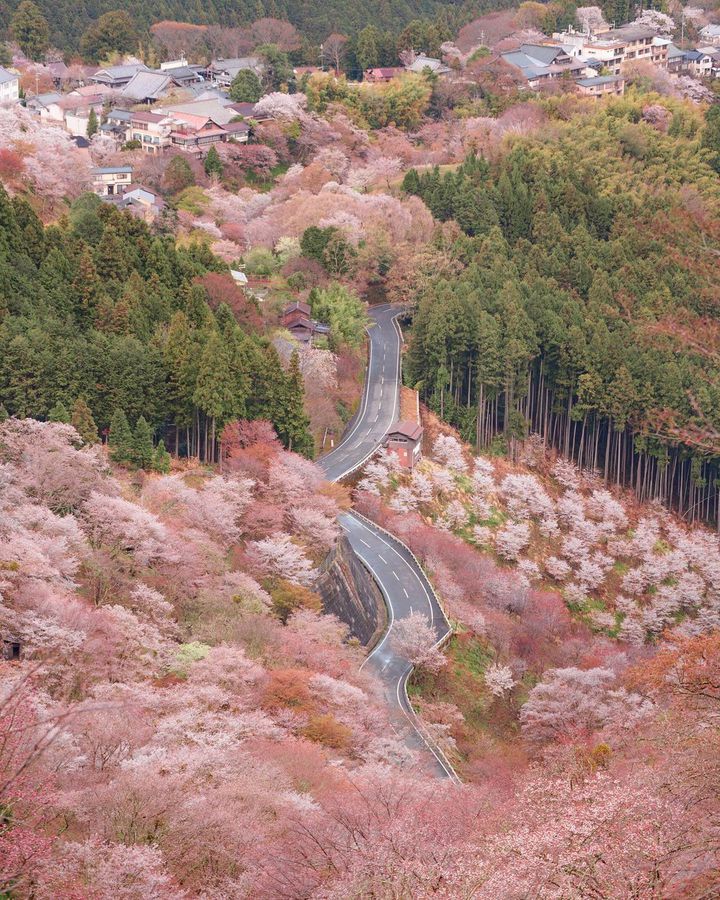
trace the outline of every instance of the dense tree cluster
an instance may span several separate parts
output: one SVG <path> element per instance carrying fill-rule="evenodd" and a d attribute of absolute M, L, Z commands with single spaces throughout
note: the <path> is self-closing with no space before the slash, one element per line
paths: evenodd
<path fill-rule="evenodd" d="M 178 451 L 214 460 L 217 436 L 225 423 L 238 417 L 270 419 L 285 445 L 303 453 L 313 453 L 303 406 L 303 382 L 296 359 L 285 372 L 274 349 L 257 333 L 258 309 L 232 283 L 225 266 L 202 245 L 177 246 L 172 238 L 153 233 L 144 223 L 86 194 L 72 206 L 67 221 L 44 229 L 26 200 L 9 198 L 0 191 L 0 402 L 11 416 L 47 418 L 61 405 L 79 417 L 90 415 L 101 432 L 112 431 L 112 417 L 120 410 L 137 432 L 140 421 L 150 434 L 167 434 Z M 135 449 L 122 460 L 144 466 L 146 452 Z"/>
<path fill-rule="evenodd" d="M 464 271 L 432 285 L 419 300 L 406 372 L 432 406 L 482 448 L 500 437 L 510 448 L 530 430 L 588 468 L 601 468 L 609 479 L 634 486 L 640 497 L 661 497 L 692 517 L 718 518 L 717 459 L 695 436 L 704 427 L 717 431 L 720 390 L 717 367 L 683 337 L 680 328 L 705 332 L 705 319 L 714 315 L 720 275 L 712 260 L 717 251 L 720 190 L 710 164 L 714 158 L 700 143 L 702 118 L 684 106 L 667 101 L 672 117 L 666 134 L 643 120 L 643 100 L 626 98 L 566 123 L 554 122 L 555 136 L 519 140 L 497 164 L 471 155 L 456 171 L 408 172 L 404 190 L 422 197 L 439 220 L 455 219 L 466 234 L 454 242 L 454 254 Z M 562 114 L 563 102 L 550 101 L 547 109 Z"/>
<path fill-rule="evenodd" d="M 346 62 L 352 65 L 391 65 L 396 62 L 398 50 L 414 45 L 414 49 L 432 52 L 478 9 L 478 3 L 467 0 L 448 5 L 437 0 L 401 0 L 390 5 L 372 0 L 350 3 L 345 0 L 333 0 L 320 4 L 309 4 L 296 0 L 212 0 L 206 3 L 190 5 L 174 0 L 143 2 L 139 0 L 93 0 L 80 8 L 71 0 L 60 0 L 56 3 L 38 0 L 37 9 L 49 25 L 52 43 L 64 50 L 77 50 L 84 33 L 100 36 L 95 25 L 105 15 L 127 15 L 139 34 L 151 32 L 171 54 L 203 44 L 209 48 L 216 40 L 217 34 L 204 34 L 187 22 L 217 30 L 219 26 L 235 32 L 235 44 L 239 37 L 255 46 L 265 43 L 279 45 L 284 51 L 293 50 L 302 56 L 312 52 L 312 62 L 317 61 L 317 44 L 340 28 L 353 39 L 345 49 Z M 0 28 L 6 28 L 13 14 L 13 3 L 0 8 Z M 222 48 L 225 55 L 236 55 L 231 46 Z M 23 5 L 36 5 L 30 0 L 24 0 Z"/>

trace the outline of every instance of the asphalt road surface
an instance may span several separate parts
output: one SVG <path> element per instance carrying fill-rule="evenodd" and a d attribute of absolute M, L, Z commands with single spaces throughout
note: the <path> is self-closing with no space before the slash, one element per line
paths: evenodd
<path fill-rule="evenodd" d="M 401 542 L 354 511 L 340 515 L 339 521 L 354 551 L 371 573 L 382 593 L 388 610 L 388 629 L 362 665 L 373 669 L 383 685 L 394 729 L 410 748 L 428 756 L 432 766 L 438 774 L 459 783 L 459 779 L 448 759 L 432 738 L 410 704 L 407 693 L 407 683 L 413 664 L 393 650 L 392 631 L 397 622 L 417 612 L 423 613 L 440 643 L 450 632 L 449 624 L 426 577 L 409 549 Z M 337 481 L 359 469 L 380 446 L 386 433 L 399 416 L 401 334 L 396 322 L 397 310 L 382 305 L 369 311 L 374 324 L 369 327 L 370 347 L 365 389 L 359 410 L 338 446 L 318 461 L 329 481 Z"/>
<path fill-rule="evenodd" d="M 399 412 L 400 364 L 401 335 L 396 320 L 398 309 L 384 305 L 371 308 L 369 313 L 373 323 L 368 328 L 370 349 L 365 386 L 358 413 L 351 422 L 337 447 L 319 459 L 318 463 L 325 473 L 328 480 L 337 481 L 359 468 L 377 450 L 390 427 L 397 419 Z"/>

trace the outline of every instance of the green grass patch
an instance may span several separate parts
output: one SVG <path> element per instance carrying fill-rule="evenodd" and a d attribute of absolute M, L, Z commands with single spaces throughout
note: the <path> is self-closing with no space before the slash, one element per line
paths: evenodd
<path fill-rule="evenodd" d="M 202 188 L 196 186 L 192 186 L 183 190 L 178 197 L 176 203 L 178 209 L 185 211 L 193 215 L 202 215 L 205 211 L 209 203 L 209 197 Z"/>

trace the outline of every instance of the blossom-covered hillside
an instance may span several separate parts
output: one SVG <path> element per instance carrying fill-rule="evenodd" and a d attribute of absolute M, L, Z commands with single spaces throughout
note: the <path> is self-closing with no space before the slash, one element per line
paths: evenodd
<path fill-rule="evenodd" d="M 0 797 L 0 886 L 17 898 L 204 898 L 497 897 L 624 896 L 710 896 L 717 866 L 716 728 L 718 636 L 681 638 L 650 660 L 643 650 L 625 649 L 575 623 L 549 593 L 531 590 L 451 532 L 414 520 L 406 537 L 431 564 L 452 614 L 495 643 L 498 659 L 484 668 L 485 689 L 496 699 L 484 712 L 487 729 L 500 714 L 520 717 L 522 730 L 498 758 L 476 730 L 474 763 L 464 770 L 475 782 L 457 787 L 418 767 L 389 723 L 380 692 L 359 667 L 362 656 L 336 620 L 318 613 L 312 572 L 334 539 L 340 492 L 324 483 L 314 465 L 279 448 L 267 426 L 254 426 L 256 439 L 233 451 L 221 476 L 195 466 L 163 477 L 109 470 L 102 449 L 84 446 L 67 425 L 10 419 L 0 425 L 0 619 L 3 636 L 21 645 L 21 660 L 0 662 Z M 448 700 L 424 704 L 441 738 L 463 714 Z M 450 667 L 435 655 L 419 676 L 443 679 Z M 416 484 L 435 505 L 437 491 L 429 479 Z M 453 668 L 460 663 L 456 645 L 448 651 Z M 527 678 L 518 686 L 522 658 Z"/>
<path fill-rule="evenodd" d="M 411 476 L 398 471 L 393 455 L 381 454 L 367 469 L 359 488 L 387 500 L 389 508 L 398 513 L 414 513 L 496 559 L 501 567 L 527 587 L 554 588 L 561 592 L 569 608 L 595 630 L 637 645 L 656 638 L 667 628 L 691 636 L 720 626 L 720 542 L 717 535 L 701 527 L 689 527 L 662 506 L 642 506 L 634 502 L 630 492 L 611 491 L 602 480 L 580 470 L 561 457 L 548 464 L 541 448 L 529 442 L 525 465 L 514 466 L 502 459 L 481 455 L 469 461 L 463 446 L 451 434 L 440 434 L 434 442 L 431 458 L 424 460 Z"/>
<path fill-rule="evenodd" d="M 356 495 L 359 508 L 403 539 L 413 550 L 431 576 L 456 630 L 446 648 L 444 666 L 419 664 L 410 687 L 414 704 L 464 777 L 483 781 L 518 771 L 527 755 L 554 753 L 558 746 L 611 726 L 621 744 L 654 713 L 645 694 L 625 690 L 629 673 L 675 641 L 703 640 L 717 628 L 720 605 L 720 544 L 716 535 L 699 527 L 691 528 L 661 507 L 637 504 L 630 493 L 612 489 L 560 458 L 549 458 L 530 440 L 525 449 L 525 463 L 514 465 L 499 457 L 473 456 L 445 427 L 432 442 L 432 452 L 411 474 L 399 468 L 395 455 L 382 451 L 366 467 Z M 428 416 L 430 430 L 437 432 L 438 423 Z"/>
<path fill-rule="evenodd" d="M 403 744 L 388 734 L 385 710 L 372 683 L 358 671 L 361 655 L 336 618 L 320 614 L 320 598 L 310 590 L 316 567 L 336 539 L 339 492 L 325 488 L 319 469 L 270 440 L 250 446 L 226 463 L 233 471 L 221 477 L 198 468 L 159 477 L 110 472 L 101 448 L 84 446 L 71 426 L 10 419 L 0 425 L 0 633 L 20 644 L 22 660 L 2 664 L 0 784 L 13 815 L 0 826 L 0 886 L 18 885 L 15 895 L 111 897 L 175 897 L 203 889 L 207 896 L 234 896 L 245 870 L 259 865 L 257 843 L 277 839 L 289 816 L 315 807 L 314 792 L 349 770 L 409 758 Z"/>

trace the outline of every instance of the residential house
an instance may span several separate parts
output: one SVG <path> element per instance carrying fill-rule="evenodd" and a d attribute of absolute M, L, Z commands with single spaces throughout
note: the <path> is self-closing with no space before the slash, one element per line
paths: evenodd
<path fill-rule="evenodd" d="M 26 104 L 27 109 L 38 116 L 42 119 L 50 119 L 50 107 L 61 99 L 63 95 L 57 92 L 48 92 L 41 94 L 37 94 L 27 99 Z"/>
<path fill-rule="evenodd" d="M 132 77 L 121 89 L 120 94 L 124 99 L 134 103 L 145 103 L 150 104 L 155 102 L 163 96 L 174 85 L 169 73 L 146 70 L 139 70 Z"/>
<path fill-rule="evenodd" d="M 80 97 L 88 97 L 103 96 L 108 99 L 116 96 L 116 91 L 112 88 L 106 85 L 93 83 L 91 84 L 78 86 L 68 93 L 69 96 Z"/>
<path fill-rule="evenodd" d="M 96 117 L 100 120 L 106 99 L 104 95 L 100 94 L 85 96 L 78 96 L 73 94 L 61 95 L 59 99 L 49 104 L 45 110 L 40 110 L 41 118 L 62 123 L 68 133 L 74 136 L 86 136 L 90 115 L 90 111 L 94 110 Z"/>
<path fill-rule="evenodd" d="M 578 79 L 576 82 L 576 91 L 582 95 L 589 96 L 599 99 L 608 96 L 623 96 L 625 87 L 625 79 L 620 76 L 598 76 Z"/>
<path fill-rule="evenodd" d="M 423 427 L 415 421 L 407 420 L 392 425 L 387 435 L 384 442 L 387 449 L 397 455 L 403 467 L 412 470 L 419 461 L 422 453 L 422 445 Z"/>
<path fill-rule="evenodd" d="M 419 54 L 410 64 L 405 67 L 407 71 L 420 74 L 428 70 L 432 73 L 440 76 L 450 73 L 451 69 L 439 59 L 429 57 L 424 54 Z"/>
<path fill-rule="evenodd" d="M 386 83 L 401 75 L 405 70 L 401 67 L 377 67 L 368 69 L 364 72 L 363 81 L 370 83 Z"/>
<path fill-rule="evenodd" d="M 658 67 L 665 69 L 668 68 L 668 49 L 672 42 L 670 39 L 657 36 L 652 39 L 651 50 L 651 62 Z"/>
<path fill-rule="evenodd" d="M 166 68 L 164 63 L 162 71 L 170 77 L 174 85 L 185 88 L 205 84 L 205 80 L 202 74 L 202 67 L 194 65 L 191 66 L 187 65 Z"/>
<path fill-rule="evenodd" d="M 169 136 L 171 145 L 187 152 L 200 155 L 208 149 L 210 145 L 227 140 L 227 133 L 224 128 L 210 117 L 177 112 L 171 114 L 172 124 L 173 126 Z"/>
<path fill-rule="evenodd" d="M 704 45 L 720 46 L 720 24 L 709 24 L 701 29 L 699 33 Z"/>
<path fill-rule="evenodd" d="M 186 115 L 197 117 L 211 118 L 219 125 L 223 126 L 227 124 L 239 115 L 229 98 L 212 97 L 214 98 L 203 100 L 197 99 L 192 101 L 165 106 L 163 111 L 168 114 L 181 116 Z"/>
<path fill-rule="evenodd" d="M 263 65 L 260 57 L 240 57 L 236 58 L 224 59 L 220 58 L 212 61 L 207 70 L 208 77 L 214 83 L 226 88 L 230 86 L 239 72 L 243 70 L 250 70 L 259 76 L 263 70 Z"/>
<path fill-rule="evenodd" d="M 526 80 L 530 88 L 534 89 L 549 81 L 555 80 L 567 75 L 578 77 L 591 76 L 593 71 L 584 60 L 572 57 L 561 46 L 534 44 L 523 44 L 516 50 L 501 54 L 501 59 L 507 63 L 519 69 Z"/>
<path fill-rule="evenodd" d="M 132 116 L 132 112 L 122 109 L 113 108 L 107 113 L 105 122 L 100 127 L 101 132 L 115 139 L 120 144 L 124 143 L 127 139 L 127 133 L 129 129 Z"/>
<path fill-rule="evenodd" d="M 119 209 L 126 210 L 148 222 L 152 222 L 162 211 L 166 205 L 164 201 L 157 193 L 142 185 L 131 184 L 124 193 L 116 197 L 116 204 Z"/>
<path fill-rule="evenodd" d="M 140 142 L 143 152 L 158 154 L 171 145 L 170 135 L 174 124 L 172 117 L 164 113 L 158 112 L 140 111 L 131 113 L 125 140 L 131 140 Z"/>
<path fill-rule="evenodd" d="M 0 105 L 7 105 L 19 102 L 19 76 L 0 65 Z"/>
<path fill-rule="evenodd" d="M 247 143 L 249 139 L 251 129 L 247 122 L 241 121 L 237 122 L 231 122 L 222 127 L 226 133 L 226 140 L 241 143 Z"/>
<path fill-rule="evenodd" d="M 109 197 L 126 193 L 132 182 L 132 174 L 133 170 L 132 166 L 110 166 L 108 167 L 97 167 L 92 170 L 93 182 L 93 189 L 95 193 L 102 197 Z"/>
<path fill-rule="evenodd" d="M 685 65 L 690 74 L 697 78 L 709 78 L 712 73 L 714 58 L 711 53 L 698 50 L 688 50 L 684 51 Z"/>
<path fill-rule="evenodd" d="M 669 73 L 674 74 L 678 74 L 686 70 L 687 66 L 685 56 L 685 52 L 672 43 L 670 43 L 667 48 L 667 68 Z"/>
<path fill-rule="evenodd" d="M 715 78 L 720 77 L 720 47 L 712 45 L 707 46 L 700 46 L 696 49 L 705 56 L 710 57 L 711 61 L 710 73 L 708 77 Z"/>
<path fill-rule="evenodd" d="M 329 326 L 312 319 L 310 306 L 306 303 L 299 301 L 295 301 L 286 307 L 281 318 L 281 325 L 288 330 L 296 340 L 302 343 L 312 344 L 314 338 L 318 336 L 327 336 L 330 332 Z"/>
<path fill-rule="evenodd" d="M 144 64 L 137 63 L 133 64 L 114 66 L 100 69 L 91 76 L 89 80 L 96 84 L 102 84 L 115 89 L 120 89 L 127 85 L 136 74 L 140 71 L 150 71 Z"/>

